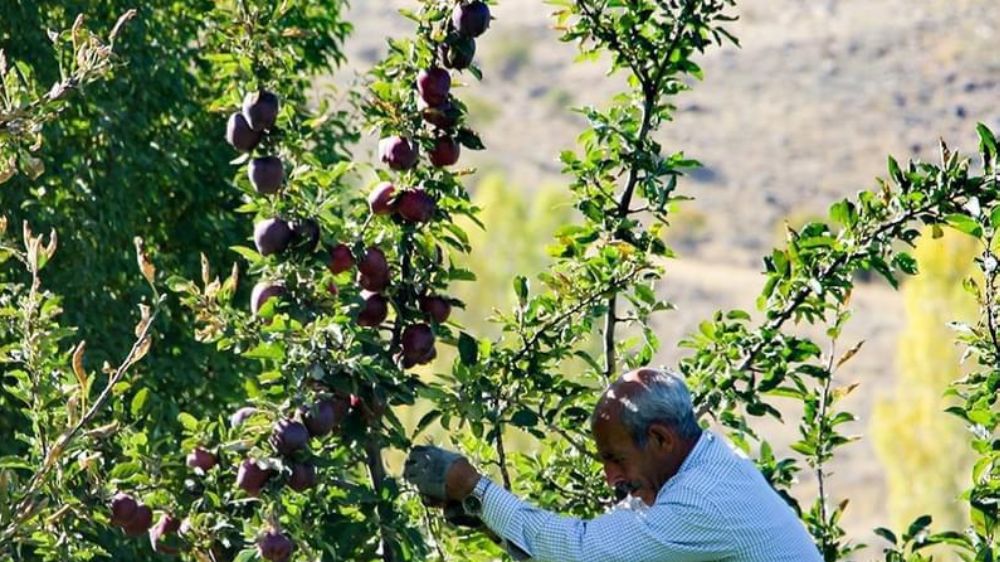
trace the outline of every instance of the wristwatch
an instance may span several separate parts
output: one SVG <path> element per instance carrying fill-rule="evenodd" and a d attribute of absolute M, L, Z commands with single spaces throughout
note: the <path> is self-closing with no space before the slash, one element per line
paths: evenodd
<path fill-rule="evenodd" d="M 469 495 L 462 499 L 462 506 L 466 513 L 470 515 L 479 516 L 482 512 L 484 498 L 486 493 L 492 482 L 484 476 L 481 476 L 473 490 Z"/>

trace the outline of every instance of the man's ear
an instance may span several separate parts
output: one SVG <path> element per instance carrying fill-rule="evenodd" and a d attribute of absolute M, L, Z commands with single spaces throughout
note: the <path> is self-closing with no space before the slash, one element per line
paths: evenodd
<path fill-rule="evenodd" d="M 654 423 L 648 427 L 648 442 L 659 449 L 664 452 L 670 452 L 675 448 L 676 442 L 676 437 L 673 431 L 664 424 Z"/>

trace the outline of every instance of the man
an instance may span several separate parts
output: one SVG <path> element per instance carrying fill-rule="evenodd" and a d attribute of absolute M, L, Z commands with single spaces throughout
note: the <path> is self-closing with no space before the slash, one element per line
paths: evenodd
<path fill-rule="evenodd" d="M 631 499 L 592 521 L 563 517 L 530 505 L 483 476 L 462 456 L 436 447 L 416 446 L 407 459 L 403 475 L 433 502 L 460 501 L 468 515 L 478 516 L 486 526 L 500 537 L 514 557 L 545 562 L 708 562 L 818 562 L 822 560 L 813 541 L 789 506 L 780 498 L 750 461 L 735 454 L 718 436 L 697 426 L 689 392 L 679 376 L 652 369 L 641 369 L 623 375 L 604 392 L 592 416 L 592 431 L 608 484 L 619 490 L 629 490 Z"/>

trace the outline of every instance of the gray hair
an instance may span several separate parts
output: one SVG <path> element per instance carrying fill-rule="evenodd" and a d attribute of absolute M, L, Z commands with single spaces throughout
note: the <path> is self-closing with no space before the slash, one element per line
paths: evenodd
<path fill-rule="evenodd" d="M 672 427 L 682 439 L 694 439 L 700 435 L 701 429 L 695 418 L 691 395 L 682 377 L 678 374 L 667 370 L 647 368 L 643 382 L 646 388 L 627 399 L 621 399 L 620 420 L 639 448 L 646 444 L 648 430 L 652 424 L 658 423 Z"/>

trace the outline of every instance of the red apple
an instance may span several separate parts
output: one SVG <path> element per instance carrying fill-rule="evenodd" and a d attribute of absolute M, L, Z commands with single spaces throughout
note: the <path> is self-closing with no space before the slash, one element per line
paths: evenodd
<path fill-rule="evenodd" d="M 167 554 L 176 554 L 179 550 L 175 547 L 166 545 L 161 540 L 169 535 L 177 532 L 181 525 L 181 521 L 168 514 L 164 514 L 157 523 L 153 527 L 149 529 L 149 537 L 151 545 L 154 551 Z"/>
<path fill-rule="evenodd" d="M 438 296 L 424 296 L 419 299 L 419 306 L 422 313 L 423 313 L 435 323 L 444 323 L 450 315 L 451 309 L 451 303 L 445 298 Z"/>
<path fill-rule="evenodd" d="M 363 302 L 357 318 L 357 322 L 359 326 L 370 327 L 378 326 L 384 322 L 388 313 L 388 300 L 383 296 L 375 292 L 364 291 L 362 294 Z"/>
<path fill-rule="evenodd" d="M 284 251 L 292 241 L 293 234 L 289 224 L 281 218 L 275 217 L 258 222 L 254 228 L 254 240 L 257 250 L 261 255 L 265 256 Z"/>
<path fill-rule="evenodd" d="M 270 130 L 275 124 L 279 108 L 279 101 L 277 96 L 272 92 L 265 90 L 258 90 L 260 91 L 248 93 L 244 98 L 242 106 L 242 112 L 248 123 L 251 128 L 256 131 Z"/>
<path fill-rule="evenodd" d="M 451 83 L 451 77 L 447 70 L 437 67 L 419 71 L 417 78 L 417 88 L 421 97 L 428 105 L 433 106 L 439 105 L 445 103 L 448 99 Z"/>
<path fill-rule="evenodd" d="M 433 217 L 436 207 L 436 202 L 427 192 L 421 189 L 407 190 L 397 197 L 396 210 L 400 217 L 409 222 L 421 223 L 429 221 Z"/>
<path fill-rule="evenodd" d="M 187 466 L 194 469 L 199 469 L 203 471 L 207 471 L 214 467 L 217 463 L 217 457 L 210 452 L 200 447 L 197 447 L 189 453 L 186 459 Z"/>
<path fill-rule="evenodd" d="M 294 548 L 293 542 L 283 534 L 276 530 L 271 530 L 258 540 L 257 546 L 259 555 L 264 559 L 273 562 L 285 562 L 289 559 Z"/>
<path fill-rule="evenodd" d="M 395 192 L 395 186 L 389 182 L 382 182 L 377 185 L 369 195 L 368 200 L 371 212 L 376 215 L 385 215 L 393 212 L 393 199 Z"/>
<path fill-rule="evenodd" d="M 237 112 L 231 114 L 227 122 L 226 139 L 228 143 L 241 152 L 250 152 L 261 141 L 261 133 L 253 130 L 241 113 Z"/>
<path fill-rule="evenodd" d="M 248 176 L 257 193 L 264 195 L 277 193 L 281 189 L 284 179 L 284 175 L 283 164 L 280 158 L 273 156 L 266 156 L 252 159 L 248 166 Z"/>
<path fill-rule="evenodd" d="M 423 359 L 434 347 L 435 338 L 432 329 L 427 324 L 415 324 L 406 327 L 403 331 L 401 338 L 402 351 L 404 358 L 417 359 Z"/>
<path fill-rule="evenodd" d="M 389 166 L 391 169 L 399 171 L 409 169 L 416 165 L 418 158 L 418 151 L 416 145 L 407 139 L 399 136 L 392 136 L 380 140 L 378 147 L 379 156 L 381 161 Z"/>
<path fill-rule="evenodd" d="M 317 478 L 315 466 L 310 463 L 301 463 L 293 465 L 291 475 L 288 480 L 289 487 L 296 491 L 301 492 L 316 486 L 317 482 Z"/>
<path fill-rule="evenodd" d="M 122 528 L 127 536 L 138 536 L 146 532 L 152 524 L 152 520 L 153 514 L 151 509 L 147 506 L 143 505 L 139 505 L 136 510 L 133 516 Z"/>
<path fill-rule="evenodd" d="M 460 146 L 452 137 L 440 137 L 429 155 L 430 160 L 433 165 L 439 167 L 445 167 L 453 165 L 458 161 L 460 154 Z"/>
<path fill-rule="evenodd" d="M 284 295 L 285 291 L 284 287 L 278 284 L 263 281 L 256 284 L 252 290 L 251 299 L 251 310 L 253 315 L 256 316 L 267 300 Z"/>
<path fill-rule="evenodd" d="M 273 470 L 262 468 L 253 458 L 247 458 L 241 464 L 238 470 L 236 481 L 237 486 L 249 495 L 256 498 L 260 493 L 267 481 L 273 474 Z"/>
<path fill-rule="evenodd" d="M 389 272 L 389 266 L 384 253 L 378 248 L 373 246 L 368 248 L 358 265 L 358 269 L 361 274 L 372 277 L 387 277 Z"/>
<path fill-rule="evenodd" d="M 347 271 L 353 267 L 355 263 L 351 249 L 346 245 L 342 243 L 331 248 L 330 253 L 330 260 L 328 266 L 329 270 L 334 274 L 338 274 Z"/>
<path fill-rule="evenodd" d="M 454 10 L 452 16 L 452 23 L 456 31 L 460 34 L 467 37 L 477 37 L 481 35 L 488 29 L 491 17 L 488 6 L 479 0 L 475 0 L 466 4 L 459 4 Z"/>
<path fill-rule="evenodd" d="M 123 493 L 118 493 L 111 499 L 111 524 L 117 526 L 124 526 L 130 522 L 134 517 L 139 506 L 138 502 L 130 495 Z"/>

